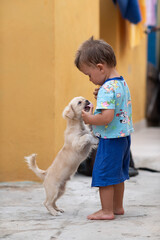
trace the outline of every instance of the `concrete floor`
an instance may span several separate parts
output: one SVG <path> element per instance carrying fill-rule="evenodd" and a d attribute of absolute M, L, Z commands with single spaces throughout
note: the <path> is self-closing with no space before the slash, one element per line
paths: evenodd
<path fill-rule="evenodd" d="M 149 239 L 154 240 L 160 240 L 160 174 L 143 171 L 140 171 L 138 176 L 130 178 L 130 180 L 126 182 L 126 188 L 124 200 L 125 210 L 125 216 L 117 216 L 115 220 L 111 221 L 95 221 L 87 220 L 86 217 L 88 214 L 92 213 L 100 208 L 99 195 L 97 189 L 90 187 L 91 178 L 79 175 L 77 175 L 68 183 L 66 193 L 57 203 L 59 207 L 64 209 L 66 211 L 60 216 L 54 217 L 49 214 L 42 203 L 45 198 L 44 190 L 41 184 L 32 182 L 8 183 L 0 184 L 0 239 L 9 240 L 49 240 L 53 239 L 60 240 L 86 240 L 90 239 L 95 240 L 107 240 L 130 240 L 132 239 L 145 240 Z"/>
<path fill-rule="evenodd" d="M 147 128 L 142 128 L 141 130 L 137 131 L 135 131 L 132 135 L 132 141 L 131 148 L 135 164 L 137 168 L 142 167 L 144 167 L 160 171 L 160 127 L 151 127 Z"/>
<path fill-rule="evenodd" d="M 126 187 L 124 199 L 125 215 L 116 217 L 114 221 L 97 221 L 87 220 L 86 216 L 94 212 L 100 208 L 99 195 L 97 189 L 90 187 L 91 179 L 92 178 L 76 174 L 68 184 L 65 195 L 56 204 L 66 211 L 60 216 L 54 217 L 50 215 L 42 203 L 45 199 L 45 193 L 42 184 L 34 182 L 24 182 L 0 183 L 0 239 L 9 240 L 63 240 L 86 240 L 90 239 L 95 240 L 130 240 L 134 239 L 139 240 L 160 240 L 160 173 L 145 171 L 139 171 L 139 175 L 131 178 L 126 183 Z M 140 157 L 140 145 L 145 148 L 143 138 L 149 139 L 153 132 L 148 129 L 140 133 L 133 136 L 132 144 L 134 145 L 134 156 L 143 161 L 143 158 L 148 155 L 151 157 L 150 160 L 157 158 L 156 164 L 160 169 L 160 154 L 158 158 L 160 134 L 159 127 L 152 137 L 155 147 L 148 141 L 146 144 L 147 150 L 145 150 L 143 156 Z"/>

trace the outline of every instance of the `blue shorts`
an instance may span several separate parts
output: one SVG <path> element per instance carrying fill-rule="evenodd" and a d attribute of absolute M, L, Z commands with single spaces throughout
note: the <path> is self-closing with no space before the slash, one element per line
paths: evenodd
<path fill-rule="evenodd" d="M 100 138 L 95 161 L 92 174 L 92 187 L 96 187 L 112 185 L 121 183 L 128 179 L 129 179 L 129 172 L 130 152 L 130 148 L 131 140 L 130 136 L 126 136 L 128 137 L 115 138 L 111 139 L 106 139 Z"/>

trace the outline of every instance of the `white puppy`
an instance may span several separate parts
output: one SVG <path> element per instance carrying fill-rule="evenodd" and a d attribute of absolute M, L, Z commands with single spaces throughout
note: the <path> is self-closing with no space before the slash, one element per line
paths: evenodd
<path fill-rule="evenodd" d="M 89 155 L 92 149 L 97 147 L 98 139 L 94 137 L 89 129 L 84 123 L 82 119 L 81 113 L 83 109 L 88 110 L 90 102 L 82 97 L 75 97 L 63 111 L 63 116 L 67 121 L 67 127 L 65 133 L 65 139 L 64 144 L 62 148 L 58 153 L 52 164 L 46 171 L 39 169 L 35 162 L 36 154 L 33 154 L 25 158 L 27 162 L 30 169 L 32 169 L 37 176 L 44 180 L 44 185 L 46 193 L 46 200 L 44 204 L 48 210 L 53 216 L 58 215 L 58 211 L 63 212 L 63 210 L 59 209 L 56 205 L 56 200 L 61 197 L 65 190 L 66 183 L 70 178 L 76 171 L 81 162 L 86 159 Z"/>

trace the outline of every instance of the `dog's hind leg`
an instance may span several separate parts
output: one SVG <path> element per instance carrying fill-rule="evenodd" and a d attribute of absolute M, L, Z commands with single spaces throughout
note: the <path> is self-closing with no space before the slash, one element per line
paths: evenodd
<path fill-rule="evenodd" d="M 65 211 L 63 209 L 59 209 L 56 205 L 56 202 L 58 198 L 59 198 L 64 194 L 65 190 L 66 183 L 64 183 L 64 184 L 60 186 L 58 194 L 55 200 L 53 201 L 52 205 L 55 210 L 60 212 L 62 213 Z"/>
<path fill-rule="evenodd" d="M 58 193 L 58 191 L 57 187 L 51 188 L 48 187 L 47 184 L 46 185 L 44 181 L 44 185 L 46 193 L 46 202 L 45 200 L 44 205 L 50 213 L 50 214 L 54 216 L 58 215 L 58 211 L 57 211 L 55 207 L 54 209 L 53 203 L 57 197 Z"/>

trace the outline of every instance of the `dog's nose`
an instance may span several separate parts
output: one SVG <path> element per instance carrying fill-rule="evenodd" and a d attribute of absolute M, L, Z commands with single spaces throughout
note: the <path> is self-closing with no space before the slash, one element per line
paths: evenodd
<path fill-rule="evenodd" d="M 85 101 L 86 105 L 89 105 L 91 103 L 87 100 Z"/>

